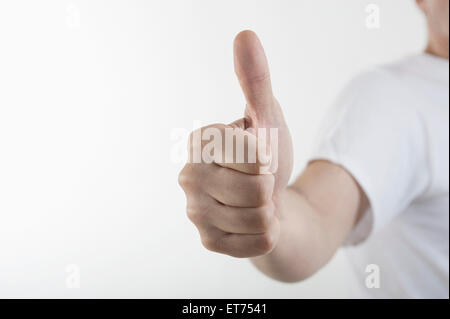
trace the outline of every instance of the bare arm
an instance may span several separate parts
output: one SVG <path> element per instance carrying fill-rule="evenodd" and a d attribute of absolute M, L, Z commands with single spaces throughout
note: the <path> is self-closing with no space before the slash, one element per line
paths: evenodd
<path fill-rule="evenodd" d="M 277 213 L 279 217 L 281 230 L 278 243 L 272 252 L 264 256 L 253 258 L 252 261 L 256 267 L 269 276 L 280 281 L 291 282 L 299 281 L 308 278 L 317 271 L 329 261 L 352 229 L 358 218 L 368 207 L 368 200 L 357 183 L 345 169 L 332 163 L 324 161 L 317 161 L 311 163 L 293 185 L 285 189 L 280 195 Z"/>

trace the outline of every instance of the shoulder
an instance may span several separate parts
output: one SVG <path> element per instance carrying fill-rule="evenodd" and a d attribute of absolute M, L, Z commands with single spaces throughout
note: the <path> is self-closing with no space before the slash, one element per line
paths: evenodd
<path fill-rule="evenodd" d="M 362 72 L 353 78 L 345 87 L 339 96 L 336 102 L 338 108 L 342 110 L 342 108 L 355 112 L 363 112 L 375 117 L 395 117 L 398 121 L 399 117 L 408 118 L 417 116 L 416 111 L 411 102 L 411 93 L 406 84 L 407 78 L 405 65 L 406 61 L 401 61 L 381 66 Z"/>
<path fill-rule="evenodd" d="M 415 106 L 410 91 L 404 83 L 401 63 L 396 63 L 379 67 L 360 73 L 349 82 L 338 97 L 324 120 L 324 126 L 327 133 L 320 132 L 320 136 L 324 134 L 332 134 L 338 130 L 345 131 L 347 135 L 351 132 L 358 136 L 364 133 L 386 138 L 397 136 L 402 140 L 408 136 L 422 134 L 422 115 Z"/>
<path fill-rule="evenodd" d="M 348 95 L 358 97 L 363 99 L 365 98 L 369 98 L 385 102 L 388 97 L 394 96 L 398 98 L 405 94 L 402 82 L 402 67 L 400 63 L 379 66 L 362 72 L 357 75 L 348 83 L 343 91 L 344 95 Z"/>

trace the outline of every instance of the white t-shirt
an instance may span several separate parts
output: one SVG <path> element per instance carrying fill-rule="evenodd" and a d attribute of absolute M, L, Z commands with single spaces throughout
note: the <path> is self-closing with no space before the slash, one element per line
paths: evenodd
<path fill-rule="evenodd" d="M 347 169 L 359 183 L 370 201 L 370 207 L 348 238 L 345 250 L 353 267 L 357 285 L 353 296 L 363 298 L 449 298 L 449 61 L 427 54 L 422 54 L 360 75 L 350 83 L 336 103 L 334 115 L 325 127 L 324 134 L 311 159 L 324 159 L 341 165 Z"/>

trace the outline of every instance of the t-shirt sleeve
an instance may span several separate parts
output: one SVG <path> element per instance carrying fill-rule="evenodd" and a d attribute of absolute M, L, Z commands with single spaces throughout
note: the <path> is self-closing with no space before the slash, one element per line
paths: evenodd
<path fill-rule="evenodd" d="M 423 121 L 418 111 L 408 101 L 409 94 L 392 75 L 379 71 L 372 71 L 359 76 L 350 83 L 343 92 L 332 109 L 331 115 L 322 128 L 322 133 L 310 160 L 327 160 L 345 168 L 359 184 L 370 202 L 370 208 L 364 214 L 347 239 L 345 245 L 355 245 L 361 243 L 403 212 L 408 205 L 424 192 L 427 185 L 429 172 L 427 167 L 426 138 Z"/>

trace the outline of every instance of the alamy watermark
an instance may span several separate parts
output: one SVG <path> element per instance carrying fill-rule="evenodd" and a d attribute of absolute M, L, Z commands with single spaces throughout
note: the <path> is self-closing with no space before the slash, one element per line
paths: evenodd
<path fill-rule="evenodd" d="M 194 129 L 191 134 L 189 130 L 181 128 L 174 128 L 171 133 L 171 139 L 173 143 L 170 153 L 171 162 L 176 164 L 187 162 L 191 163 L 243 164 L 259 164 L 260 170 L 265 171 L 275 172 L 278 166 L 278 128 L 258 128 L 250 132 L 241 128 L 228 126 L 212 126 L 196 129 L 201 124 L 197 121 L 193 125 Z"/>
<path fill-rule="evenodd" d="M 376 4 L 373 3 L 369 4 L 365 7 L 365 12 L 368 14 L 366 18 L 365 24 L 367 29 L 380 29 L 381 26 L 380 21 L 380 6 Z"/>
<path fill-rule="evenodd" d="M 365 284 L 368 289 L 379 289 L 380 287 L 380 282 L 381 276 L 380 269 L 379 265 L 373 264 L 369 264 L 371 265 L 367 265 L 365 271 L 368 275 L 366 277 Z"/>
<path fill-rule="evenodd" d="M 81 17 L 79 8 L 75 4 L 71 3 L 66 6 L 66 26 L 71 30 L 76 30 L 80 29 L 81 25 Z"/>
<path fill-rule="evenodd" d="M 81 273 L 80 268 L 78 265 L 74 264 L 69 264 L 71 265 L 67 265 L 65 270 L 67 274 L 66 279 L 66 287 L 69 289 L 77 289 L 81 288 Z"/>

